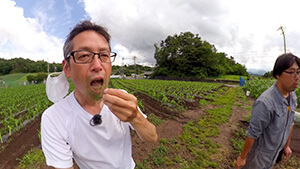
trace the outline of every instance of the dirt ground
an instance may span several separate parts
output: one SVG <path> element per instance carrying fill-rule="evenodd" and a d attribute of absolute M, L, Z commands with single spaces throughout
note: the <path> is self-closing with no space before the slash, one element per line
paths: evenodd
<path fill-rule="evenodd" d="M 38 136 L 38 132 L 40 129 L 40 117 L 28 124 L 20 131 L 12 135 L 8 140 L 8 141 L 3 144 L 1 144 L 0 161 L 0 167 L 1 169 L 5 169 L 16 168 L 16 166 L 18 166 L 19 161 L 16 159 L 21 159 L 30 149 L 34 147 L 39 147 L 40 143 Z M 1 148 L 4 147 L 4 150 Z"/>
<path fill-rule="evenodd" d="M 193 121 L 203 115 L 205 110 L 213 108 L 211 105 L 206 106 L 202 109 L 196 108 L 177 114 L 172 113 L 166 108 L 162 107 L 160 103 L 140 93 L 137 94 L 139 99 L 143 99 L 144 110 L 145 114 L 154 113 L 165 121 L 157 127 L 159 138 L 164 138 L 168 140 L 179 137 L 177 136 L 183 132 L 182 126 L 189 121 Z M 37 119 L 25 126 L 25 128 L 11 136 L 8 142 L 1 144 L 0 161 L 0 169 L 8 169 L 17 167 L 20 159 L 25 155 L 30 148 L 40 146 L 40 142 L 38 138 L 38 130 L 40 130 L 40 118 Z M 219 149 L 222 153 L 227 158 L 228 162 L 223 164 L 222 168 L 231 168 L 230 165 L 236 157 L 232 156 L 231 153 L 232 149 L 230 139 L 234 132 L 250 111 L 247 111 L 243 108 L 244 102 L 237 102 L 243 106 L 234 106 L 232 114 L 228 122 L 220 126 L 221 131 L 219 137 L 213 139 L 223 146 Z M 153 151 L 153 148 L 159 146 L 159 143 L 146 143 L 140 140 L 135 133 L 132 134 L 133 152 L 133 157 L 136 162 L 142 162 L 146 156 Z M 300 134 L 300 125 L 296 124 L 294 128 L 291 143 L 291 147 L 296 158 L 300 160 Z M 253 104 L 254 100 L 248 97 L 249 102 L 248 106 Z M 45 166 L 41 166 L 41 168 L 49 168 Z"/>

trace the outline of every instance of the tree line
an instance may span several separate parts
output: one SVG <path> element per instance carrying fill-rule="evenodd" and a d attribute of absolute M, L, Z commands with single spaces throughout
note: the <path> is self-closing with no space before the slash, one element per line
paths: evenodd
<path fill-rule="evenodd" d="M 7 60 L 2 58 L 0 58 L 0 75 L 4 75 L 12 73 L 40 73 L 44 72 L 44 73 L 48 72 L 48 62 L 41 60 L 43 61 L 33 61 L 29 59 L 20 58 L 16 58 Z M 145 66 L 137 64 L 135 65 L 125 65 L 124 67 L 116 65 L 112 65 L 112 75 L 118 75 L 123 74 L 127 76 L 129 76 L 132 74 L 141 74 L 146 71 L 152 71 L 153 68 L 149 66 Z M 58 72 L 62 71 L 62 67 L 61 63 L 49 63 L 49 72 Z"/>
<path fill-rule="evenodd" d="M 29 59 L 20 58 L 16 58 L 5 60 L 7 59 L 0 58 L 0 75 L 4 75 L 12 73 L 31 73 L 44 72 L 48 72 L 48 62 L 41 60 L 43 61 L 33 61 Z M 49 72 L 57 72 L 62 71 L 62 65 L 59 63 L 49 63 Z"/>
<path fill-rule="evenodd" d="M 218 53 L 215 47 L 207 42 L 206 41 L 202 41 L 198 34 L 194 35 L 193 33 L 189 32 L 183 32 L 178 35 L 176 34 L 173 36 L 168 36 L 165 40 L 161 41 L 160 45 L 154 44 L 155 50 L 154 58 L 156 59 L 156 66 L 153 75 L 154 77 L 159 76 L 167 77 L 196 78 L 200 79 L 208 77 L 217 77 L 220 75 L 237 75 L 248 76 L 245 66 L 240 64 L 236 62 L 232 56 L 228 57 L 225 53 Z"/>

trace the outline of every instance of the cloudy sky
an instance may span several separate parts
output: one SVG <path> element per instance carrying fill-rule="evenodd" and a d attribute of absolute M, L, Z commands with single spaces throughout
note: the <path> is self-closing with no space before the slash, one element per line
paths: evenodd
<path fill-rule="evenodd" d="M 112 37 L 112 49 L 119 54 L 114 64 L 121 65 L 123 57 L 125 64 L 133 64 L 133 56 L 137 56 L 136 63 L 155 66 L 154 51 L 154 44 L 159 43 L 169 35 L 173 35 L 188 31 L 198 35 L 204 40 L 215 46 L 219 52 L 224 52 L 229 56 L 233 56 L 238 63 L 245 65 L 247 69 L 262 69 L 267 71 L 271 70 L 277 57 L 284 52 L 284 47 L 282 31 L 278 29 L 281 25 L 284 29 L 287 51 L 300 56 L 300 25 L 298 21 L 300 1 L 293 0 L 190 0 L 91 0 L 0 0 L 0 58 L 9 59 L 19 57 L 61 63 L 63 58 L 62 47 L 67 34 L 80 20 L 88 19 L 107 27 Z"/>

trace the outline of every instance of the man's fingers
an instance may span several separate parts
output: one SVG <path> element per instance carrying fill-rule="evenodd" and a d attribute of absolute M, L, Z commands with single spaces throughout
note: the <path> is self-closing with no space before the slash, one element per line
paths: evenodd
<path fill-rule="evenodd" d="M 106 104 L 108 107 L 117 106 L 118 106 L 122 108 L 126 108 L 128 109 L 135 110 L 137 105 L 137 100 L 134 96 L 134 98 L 131 98 L 131 100 L 127 100 L 123 98 L 117 96 L 120 96 L 118 95 L 112 95 L 108 93 L 105 93 L 103 97 L 103 101 L 105 105 Z M 132 97 L 130 96 L 126 97 L 128 98 Z M 120 91 L 123 93 L 125 92 Z"/>
<path fill-rule="evenodd" d="M 286 154 L 286 158 L 287 160 L 291 157 L 291 153 L 287 153 L 289 154 Z"/>
<path fill-rule="evenodd" d="M 132 110 L 116 106 L 113 106 L 109 107 L 109 108 L 114 115 L 115 113 L 115 117 L 116 115 L 121 121 L 128 122 L 134 119 L 137 115 L 136 111 L 132 111 Z"/>
<path fill-rule="evenodd" d="M 133 95 L 125 92 L 119 89 L 108 88 L 104 90 L 104 93 L 107 94 L 116 96 L 125 100 L 136 100 L 136 97 Z"/>
<path fill-rule="evenodd" d="M 119 98 L 120 94 L 115 94 L 115 92 L 118 93 L 118 91 L 116 90 L 112 91 L 111 89 L 110 91 L 105 93 L 103 97 L 103 103 L 107 105 L 112 112 L 113 113 L 122 121 L 130 121 L 136 117 L 137 115 L 137 101 L 135 97 L 133 98 L 130 97 L 132 96 L 123 96 L 123 95 L 120 97 Z M 132 100 L 124 100 L 123 98 L 127 99 L 129 98 Z M 119 92 L 121 92 L 126 94 L 128 94 L 124 92 L 119 90 Z"/>
<path fill-rule="evenodd" d="M 116 105 L 122 107 L 126 105 L 126 100 L 124 100 L 124 99 L 117 96 L 118 95 L 113 95 L 106 93 L 105 93 L 103 97 L 103 101 L 105 105 L 106 104 L 109 107 L 113 106 L 111 105 Z"/>
<path fill-rule="evenodd" d="M 106 89 L 103 98 L 104 105 L 105 104 L 109 107 L 113 109 L 113 106 L 117 106 L 121 108 L 125 108 L 131 110 L 131 111 L 135 111 L 137 108 L 137 99 L 134 95 L 126 93 L 118 89 Z"/>
<path fill-rule="evenodd" d="M 292 153 L 291 149 L 289 147 L 285 149 L 284 152 L 285 159 L 287 160 L 291 157 Z"/>

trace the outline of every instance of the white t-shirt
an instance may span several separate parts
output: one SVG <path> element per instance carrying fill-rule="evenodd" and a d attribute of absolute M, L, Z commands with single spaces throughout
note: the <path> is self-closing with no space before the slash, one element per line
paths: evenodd
<path fill-rule="evenodd" d="M 73 162 L 72 158 L 74 158 L 78 166 L 83 169 L 98 169 L 102 168 L 107 169 L 117 168 L 128 169 L 133 169 L 135 164 L 132 158 L 132 151 L 130 131 L 130 124 L 127 122 L 122 122 L 104 105 L 100 114 L 102 117 L 102 124 L 95 126 L 91 126 L 89 123 L 93 116 L 84 110 L 77 101 L 73 91 L 69 96 L 50 107 L 42 115 L 41 129 L 42 147 L 46 160 L 47 165 L 59 168 L 67 168 L 73 166 Z"/>

